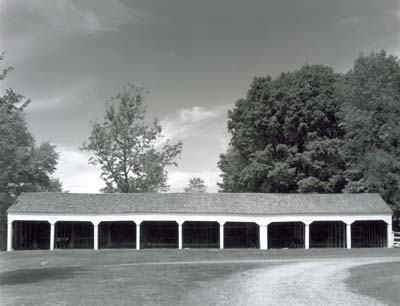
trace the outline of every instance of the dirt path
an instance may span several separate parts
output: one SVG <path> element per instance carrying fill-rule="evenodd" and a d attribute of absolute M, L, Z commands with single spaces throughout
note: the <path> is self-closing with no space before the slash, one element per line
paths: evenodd
<path fill-rule="evenodd" d="M 362 259 L 319 260 L 314 262 L 286 263 L 278 266 L 253 270 L 235 275 L 221 282 L 216 282 L 210 286 L 188 294 L 188 301 L 194 305 L 252 305 L 256 306 L 267 305 L 287 305 L 308 306 L 331 305 L 368 306 L 373 305 L 380 306 L 384 304 L 372 298 L 357 294 L 350 291 L 346 288 L 345 280 L 349 273 L 348 269 L 356 266 L 391 261 L 399 261 L 398 258 L 366 258 Z"/>

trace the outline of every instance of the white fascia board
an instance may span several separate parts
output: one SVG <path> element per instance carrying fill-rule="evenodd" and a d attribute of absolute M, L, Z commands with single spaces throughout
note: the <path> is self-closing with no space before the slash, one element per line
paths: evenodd
<path fill-rule="evenodd" d="M 392 215 L 387 213 L 379 214 L 306 214 L 302 215 L 298 214 L 288 215 L 290 214 L 274 215 L 250 215 L 228 214 L 201 214 L 171 213 L 140 213 L 134 214 L 130 213 L 110 214 L 76 214 L 66 213 L 62 214 L 58 213 L 16 213 L 10 212 L 8 215 L 8 223 L 18 220 L 23 221 L 47 221 L 53 224 L 59 221 L 88 221 L 97 224 L 103 221 L 132 221 L 138 224 L 144 221 L 175 221 L 180 224 L 186 221 L 206 221 L 210 222 L 214 221 L 223 224 L 227 222 L 253 222 L 262 225 L 267 225 L 273 222 L 302 222 L 306 224 L 310 224 L 315 221 L 342 221 L 348 225 L 356 221 L 381 220 L 389 224 L 392 224 Z"/>

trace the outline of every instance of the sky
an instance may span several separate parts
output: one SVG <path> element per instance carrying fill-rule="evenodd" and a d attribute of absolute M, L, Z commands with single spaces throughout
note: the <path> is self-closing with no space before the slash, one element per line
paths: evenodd
<path fill-rule="evenodd" d="M 306 64 L 324 64 L 332 66 L 336 71 L 346 71 L 360 53 L 384 50 L 395 55 L 400 56 L 400 0 L 394 0 L 204 0 L 141 0 L 135 1 L 111 0 L 0 0 L 0 52 L 6 52 L 3 64 L 15 68 L 0 85 L 0 92 L 9 87 L 33 100 L 26 110 L 26 117 L 30 130 L 38 142 L 47 141 L 55 144 L 60 155 L 58 168 L 54 175 L 60 178 L 65 188 L 71 192 L 98 192 L 103 185 L 98 168 L 88 164 L 89 153 L 80 151 L 79 147 L 89 136 L 92 122 L 102 120 L 105 110 L 105 101 L 119 92 L 123 84 L 130 82 L 143 87 L 149 92 L 146 96 L 147 114 L 149 119 L 156 117 L 161 121 L 166 139 L 183 142 L 183 151 L 178 161 L 179 166 L 168 168 L 170 192 L 182 192 L 190 177 L 199 176 L 205 180 L 209 192 L 218 192 L 217 182 L 221 181 L 218 165 L 219 154 L 226 152 L 229 141 L 227 129 L 227 113 L 238 99 L 244 97 L 254 77 L 295 70 Z"/>

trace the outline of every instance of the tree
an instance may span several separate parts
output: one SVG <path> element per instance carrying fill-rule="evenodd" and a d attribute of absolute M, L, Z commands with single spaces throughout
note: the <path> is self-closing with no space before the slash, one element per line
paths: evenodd
<path fill-rule="evenodd" d="M 31 101 L 20 94 L 15 93 L 12 89 L 6 89 L 5 94 L 0 97 L 0 202 L 0 217 L 3 229 L 6 216 L 6 209 L 14 202 L 16 198 L 21 192 L 54 191 L 61 191 L 62 187 L 60 181 L 51 177 L 55 170 L 57 165 L 58 155 L 55 150 L 55 146 L 47 142 L 41 144 L 37 146 L 33 137 L 29 131 L 26 122 L 23 111 L 28 106 Z M 0 82 L 13 69 L 10 67 L 3 69 L 0 75 Z M 5 230 L 1 230 L 0 244 L 2 249 L 5 247 Z M 3 59 L 3 53 L 0 56 L 0 63 Z"/>
<path fill-rule="evenodd" d="M 189 184 L 184 189 L 185 192 L 188 193 L 202 193 L 206 192 L 207 187 L 203 179 L 199 177 L 194 177 L 189 179 Z"/>
<path fill-rule="evenodd" d="M 223 182 L 219 185 L 224 192 L 341 192 L 344 186 L 344 176 L 345 164 L 341 153 L 341 149 L 344 133 L 339 120 L 340 102 L 336 95 L 336 85 L 340 76 L 335 74 L 331 68 L 319 65 L 307 65 L 296 71 L 282 74 L 275 78 L 269 76 L 255 78 L 245 98 L 237 101 L 233 110 L 228 112 L 228 130 L 232 135 L 228 151 L 220 156 L 219 167 L 222 172 Z"/>
<path fill-rule="evenodd" d="M 346 132 L 344 149 L 347 166 L 346 173 L 346 192 L 379 192 L 384 199 L 394 208 L 400 209 L 400 81 L 400 61 L 396 57 L 388 55 L 383 51 L 365 56 L 361 54 L 356 60 L 353 67 L 345 76 L 341 94 L 343 102 L 342 115 Z"/>
<path fill-rule="evenodd" d="M 106 185 L 102 192 L 118 192 L 127 193 L 164 191 L 168 189 L 167 180 L 168 174 L 165 167 L 171 165 L 177 166 L 175 159 L 181 152 L 183 143 L 170 144 L 169 140 L 163 140 L 162 129 L 156 118 L 152 123 L 145 122 L 145 115 L 144 94 L 143 89 L 128 83 L 122 87 L 122 92 L 109 100 L 103 123 L 94 122 L 88 142 L 84 143 L 81 149 L 94 152 L 94 156 L 88 161 L 94 165 L 100 165 L 102 170 L 101 176 Z"/>
<path fill-rule="evenodd" d="M 6 89 L 5 94 L 0 97 L 0 192 L 4 196 L 13 198 L 17 196 L 22 192 L 27 191 L 59 191 L 61 186 L 59 181 L 51 178 L 51 174 L 55 171 L 58 159 L 58 155 L 55 150 L 55 146 L 47 142 L 41 144 L 37 147 L 33 137 L 28 130 L 27 124 L 23 113 L 24 109 L 28 106 L 31 101 L 23 96 L 14 92 L 12 89 Z M 7 74 L 13 68 L 7 67 L 0 76 L 0 80 L 3 80 Z M 3 59 L 3 53 L 0 57 L 1 62 Z"/>

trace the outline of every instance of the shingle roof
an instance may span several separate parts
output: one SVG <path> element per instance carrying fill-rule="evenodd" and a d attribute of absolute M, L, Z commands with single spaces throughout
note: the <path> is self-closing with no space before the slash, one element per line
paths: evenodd
<path fill-rule="evenodd" d="M 8 212 L 47 213 L 107 214 L 120 213 L 199 213 L 265 215 L 290 214 L 360 214 L 393 213 L 389 207 L 378 194 L 278 194 L 256 193 L 165 193 L 159 194 L 153 193 L 119 194 L 85 194 L 63 193 L 22 193 L 16 203 L 8 209 Z"/>

